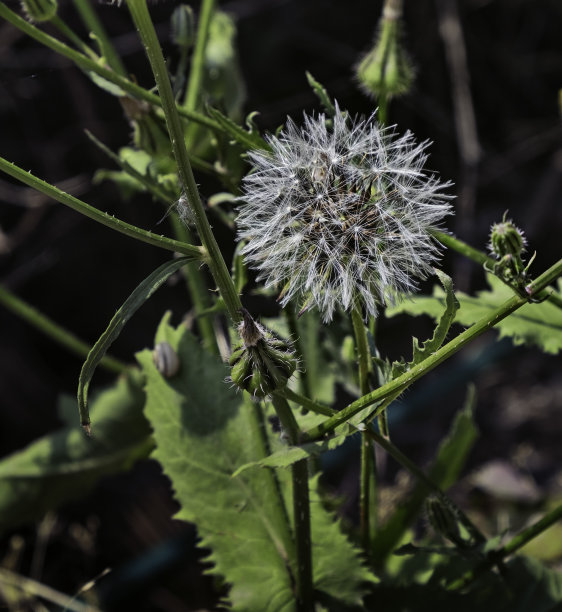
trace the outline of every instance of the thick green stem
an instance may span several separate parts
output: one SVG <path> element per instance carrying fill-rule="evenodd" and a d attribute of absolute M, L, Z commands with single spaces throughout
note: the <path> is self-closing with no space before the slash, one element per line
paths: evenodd
<path fill-rule="evenodd" d="M 90 58 L 73 49 L 29 23 L 7 8 L 5 4 L 0 1 L 0 16 L 32 38 L 75 63 L 78 67 L 87 72 L 93 72 L 113 83 L 137 99 L 143 100 L 157 106 L 162 106 L 160 97 L 148 91 L 110 69 L 106 68 Z M 223 131 L 219 123 L 202 114 L 178 107 L 176 112 L 187 118 L 211 129 Z"/>
<path fill-rule="evenodd" d="M 360 541 L 362 547 L 366 554 L 370 551 L 371 501 L 375 488 L 376 477 L 375 472 L 374 451 L 371 440 L 363 431 L 361 437 L 360 501 Z M 351 314 L 357 350 L 359 373 L 359 383 L 361 395 L 366 395 L 370 390 L 369 380 L 370 356 L 366 330 L 361 313 L 358 308 L 353 308 Z"/>
<path fill-rule="evenodd" d="M 312 567 L 312 545 L 311 541 L 309 485 L 308 468 L 308 459 L 303 459 L 292 464 L 293 505 L 297 554 L 297 612 L 312 612 L 314 608 L 313 580 Z M 287 434 L 292 445 L 299 445 L 300 430 L 291 409 L 286 399 L 280 394 L 273 394 L 272 402 L 283 427 Z"/>
<path fill-rule="evenodd" d="M 59 344 L 74 353 L 82 357 L 87 356 L 92 347 L 61 326 L 59 325 L 0 285 L 0 301 L 4 306 L 39 330 Z M 126 364 L 116 359 L 109 356 L 104 356 L 100 363 L 101 366 L 108 370 L 118 374 L 124 372 L 127 368 Z"/>
<path fill-rule="evenodd" d="M 148 11 L 146 0 L 128 0 L 128 7 L 143 42 L 156 82 L 163 108 L 180 179 L 186 196 L 195 218 L 195 224 L 200 238 L 208 253 L 206 260 L 232 320 L 236 323 L 240 321 L 242 305 L 207 218 L 201 201 L 188 156 L 181 123 L 161 48 Z"/>
<path fill-rule="evenodd" d="M 527 297 L 515 295 L 489 315 L 481 319 L 426 359 L 402 375 L 372 392 L 365 395 L 352 403 L 332 417 L 317 426 L 303 433 L 303 441 L 318 440 L 328 434 L 366 407 L 378 402 L 395 393 L 403 390 L 486 331 L 490 329 L 513 312 L 528 302 L 530 298 L 537 296 L 551 283 L 562 275 L 562 259 L 526 287 Z M 377 415 L 383 408 L 379 406 L 373 416 Z"/>
<path fill-rule="evenodd" d="M 94 34 L 103 50 L 104 55 L 108 65 L 112 69 L 117 73 L 125 77 L 127 76 L 127 72 L 122 62 L 120 57 L 115 50 L 111 41 L 108 36 L 106 31 L 103 25 L 99 19 L 94 9 L 90 0 L 73 0 L 76 9 L 80 15 L 82 21 L 89 30 Z"/>
<path fill-rule="evenodd" d="M 489 551 L 486 559 L 465 574 L 460 578 L 448 585 L 448 590 L 458 590 L 467 586 L 477 578 L 492 567 L 502 562 L 505 558 L 514 553 L 534 538 L 539 535 L 562 518 L 562 503 L 538 521 L 522 531 L 511 539 L 508 543 L 496 550 Z"/>
<path fill-rule="evenodd" d="M 204 248 L 184 243 L 157 235 L 120 220 L 91 206 L 75 197 L 40 179 L 10 162 L 0 156 L 0 170 L 32 188 L 98 222 L 114 230 L 136 239 L 167 250 L 184 254 L 197 259 L 202 259 L 207 255 Z"/>

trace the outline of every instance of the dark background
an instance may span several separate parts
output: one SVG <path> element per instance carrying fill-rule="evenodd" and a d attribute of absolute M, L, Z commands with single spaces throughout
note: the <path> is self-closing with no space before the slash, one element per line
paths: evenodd
<path fill-rule="evenodd" d="M 457 214 L 448 228 L 481 250 L 487 242 L 490 224 L 500 220 L 505 210 L 526 233 L 538 273 L 560 258 L 562 157 L 559 93 L 562 83 L 562 4 L 557 0 L 405 0 L 405 42 L 417 70 L 412 93 L 390 105 L 390 121 L 402 132 L 410 128 L 420 140 L 432 139 L 430 167 L 455 184 Z M 135 609 L 177 611 L 212 607 L 216 597 L 211 580 L 199 578 L 193 529 L 169 519 L 175 508 L 167 482 L 155 464 L 145 460 L 127 474 L 106 479 L 85 501 L 69 504 L 43 525 L 44 538 L 33 524 L 20 527 L 0 540 L 0 560 L 19 546 L 22 552 L 20 571 L 70 594 L 109 566 L 115 571 L 98 582 L 106 594 L 106 605 L 122 606 L 122 595 L 140 597 Z M 562 495 L 561 444 L 562 377 L 560 360 L 533 348 L 513 347 L 509 341 L 496 342 L 493 331 L 418 384 L 399 404 L 393 424 L 393 440 L 418 461 L 427 461 L 462 401 L 468 381 L 476 382 L 478 393 L 477 419 L 482 435 L 471 456 L 468 472 L 504 458 L 503 468 L 533 484 L 537 496 L 515 500 L 524 515 L 540 500 Z M 88 129 L 115 151 L 130 141 L 130 130 L 117 100 L 95 87 L 77 68 L 5 23 L 0 23 L 0 155 L 93 205 L 144 228 L 170 233 L 167 223 L 157 226 L 163 210 L 142 195 L 124 203 L 112 184 L 91 185 L 94 169 L 112 166 L 83 134 Z M 94 343 L 119 305 L 148 273 L 169 258 L 165 252 L 119 235 L 0 176 L 0 280 L 8 288 L 86 340 Z M 218 4 L 237 19 L 240 60 L 247 89 L 246 112 L 259 110 L 258 126 L 274 131 L 290 115 L 298 122 L 303 110 L 316 110 L 319 104 L 306 83 L 305 70 L 310 71 L 342 106 L 353 113 L 371 115 L 375 106 L 355 85 L 352 68 L 371 43 L 382 3 L 363 0 L 237 0 Z M 61 393 L 74 394 L 82 362 L 0 307 L 0 455 L 6 455 L 59 426 L 55 403 Z M 152 344 L 153 332 L 165 309 L 173 309 L 176 322 L 188 308 L 182 291 L 172 286 L 163 288 L 132 319 L 112 350 L 117 357 L 130 361 L 134 352 Z M 126 8 L 101 3 L 96 6 L 128 68 L 142 86 L 152 86 L 152 78 Z M 394 358 L 408 351 L 411 333 L 424 337 L 432 330 L 429 321 L 400 318 L 381 322 L 381 353 Z M 350 508 L 356 493 L 356 458 L 353 448 L 328 473 L 327 483 L 348 498 Z M 473 292 L 485 286 L 480 269 L 447 253 L 443 264 L 461 290 Z M 490 492 L 467 479 L 456 493 L 461 503 L 489 510 L 496 502 Z M 167 55 L 174 61 L 174 51 L 168 41 L 168 19 L 177 2 L 162 2 L 150 7 Z M 457 82 L 468 82 L 470 96 L 458 94 L 468 113 L 468 131 L 460 138 Z M 61 1 L 60 15 L 84 35 L 70 2 Z M 199 176 L 205 196 L 220 189 Z M 461 37 L 447 47 L 443 42 L 460 25 Z M 389 465 L 385 483 L 393 492 L 395 468 Z M 99 371 L 93 384 L 110 383 L 111 377 Z M 142 577 L 144 588 L 126 581 Z"/>

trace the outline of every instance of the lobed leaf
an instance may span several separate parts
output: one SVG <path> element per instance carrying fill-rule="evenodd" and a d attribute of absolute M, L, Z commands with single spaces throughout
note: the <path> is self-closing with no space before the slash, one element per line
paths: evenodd
<path fill-rule="evenodd" d="M 523 306 L 495 326 L 499 331 L 499 338 L 511 337 L 515 345 L 527 344 L 537 346 L 547 353 L 557 354 L 562 348 L 562 310 L 548 300 L 540 303 L 530 303 Z M 490 289 L 478 292 L 476 298 L 462 293 L 457 294 L 460 307 L 455 316 L 455 322 L 468 326 L 487 316 L 513 295 L 513 291 L 492 274 L 488 274 L 487 278 Z M 437 320 L 445 302 L 444 292 L 436 286 L 432 297 L 417 297 L 386 310 L 386 315 L 393 316 L 403 313 L 414 315 L 427 314 Z"/>

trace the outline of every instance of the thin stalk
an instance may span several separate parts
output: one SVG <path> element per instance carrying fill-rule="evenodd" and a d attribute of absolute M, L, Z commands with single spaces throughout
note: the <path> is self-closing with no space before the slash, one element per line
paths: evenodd
<path fill-rule="evenodd" d="M 170 251 L 184 254 L 200 260 L 204 258 L 206 254 L 205 248 L 183 243 L 163 236 L 157 235 L 127 223 L 95 208 L 73 196 L 42 180 L 12 163 L 0 157 L 0 170 L 51 198 L 112 229 L 133 238 Z"/>
<path fill-rule="evenodd" d="M 16 296 L 4 287 L 0 285 L 0 301 L 5 307 L 62 346 L 81 357 L 87 356 L 91 349 L 91 346 L 43 314 L 39 311 Z M 125 371 L 128 366 L 124 363 L 112 357 L 106 355 L 101 361 L 99 365 L 110 371 L 119 374 Z"/>
<path fill-rule="evenodd" d="M 190 295 L 192 300 L 196 318 L 195 323 L 201 335 L 203 346 L 213 354 L 220 355 L 219 351 L 212 318 L 207 316 L 200 316 L 211 307 L 207 287 L 198 261 L 186 265 L 183 269 Z M 191 234 L 187 228 L 181 221 L 176 213 L 172 212 L 171 217 L 171 221 L 176 237 L 182 240 L 192 240 Z"/>
<path fill-rule="evenodd" d="M 299 329 L 296 313 L 292 304 L 288 304 L 283 310 L 283 313 L 287 322 L 291 339 L 294 347 L 297 358 L 308 365 Z M 304 396 L 312 396 L 312 391 L 310 383 L 310 379 L 307 368 L 303 371 L 299 371 L 299 387 Z"/>
<path fill-rule="evenodd" d="M 443 245 L 454 250 L 472 260 L 491 269 L 497 264 L 497 260 L 474 248 L 457 238 L 449 234 L 435 230 L 431 234 Z M 546 291 L 542 291 L 537 296 L 538 300 L 546 299 L 559 308 L 562 308 L 562 297 L 555 293 Z"/>
<path fill-rule="evenodd" d="M 182 105 L 186 110 L 195 111 L 198 106 L 200 90 L 203 76 L 205 53 L 208 39 L 209 29 L 212 17 L 216 4 L 216 0 L 202 0 L 199 14 L 196 40 L 191 62 L 189 77 L 184 99 Z"/>
<path fill-rule="evenodd" d="M 374 461 L 374 451 L 371 440 L 363 431 L 361 437 L 360 499 L 360 544 L 367 555 L 370 551 L 371 501 L 375 488 L 376 477 L 375 473 L 376 467 Z M 366 329 L 360 310 L 354 307 L 351 313 L 357 351 L 359 371 L 359 383 L 361 395 L 366 395 L 370 390 L 369 382 L 370 358 Z"/>
<path fill-rule="evenodd" d="M 49 20 L 51 24 L 58 29 L 60 33 L 64 36 L 79 49 L 94 61 L 98 61 L 100 59 L 93 49 L 86 44 L 60 17 L 56 16 Z"/>
<path fill-rule="evenodd" d="M 562 258 L 526 287 L 527 297 L 515 295 L 491 313 L 474 324 L 438 350 L 422 362 L 395 379 L 353 402 L 336 414 L 317 426 L 303 433 L 303 441 L 309 441 L 319 439 L 330 433 L 364 408 L 384 399 L 394 393 L 400 392 L 461 349 L 467 344 L 495 325 L 542 292 L 552 282 L 562 275 Z M 380 412 L 381 406 L 375 412 L 373 416 Z"/>
<path fill-rule="evenodd" d="M 104 27 L 91 4 L 90 0 L 73 0 L 76 9 L 80 16 L 83 23 L 95 36 L 99 42 L 100 46 L 103 50 L 104 55 L 108 65 L 112 69 L 117 73 L 125 77 L 127 76 L 127 72 L 108 35 Z"/>
<path fill-rule="evenodd" d="M 487 558 L 460 578 L 448 585 L 448 590 L 458 590 L 467 586 L 479 576 L 514 553 L 530 541 L 539 535 L 562 518 L 562 503 L 544 516 L 544 517 L 515 536 L 505 545 L 495 550 L 488 552 Z"/>
<path fill-rule="evenodd" d="M 308 459 L 303 459 L 292 464 L 293 506 L 295 529 L 295 537 L 297 552 L 297 573 L 296 580 L 297 612 L 311 612 L 314 608 L 311 531 L 310 522 L 310 505 L 308 467 Z M 289 440 L 292 445 L 299 445 L 300 430 L 289 405 L 286 399 L 281 394 L 273 394 L 272 401 L 274 407 L 283 427 L 289 436 Z"/>
<path fill-rule="evenodd" d="M 78 67 L 87 72 L 93 72 L 113 83 L 137 99 L 144 100 L 155 106 L 162 106 L 162 102 L 159 96 L 150 92 L 110 69 L 99 64 L 85 55 L 75 50 L 31 24 L 9 9 L 5 4 L 0 2 L 0 16 L 32 38 L 75 63 Z M 200 113 L 188 111 L 184 108 L 178 107 L 177 112 L 182 116 L 214 130 L 222 131 L 220 124 L 206 116 Z"/>
<path fill-rule="evenodd" d="M 180 179 L 187 198 L 195 217 L 195 224 L 200 238 L 207 251 L 206 259 L 233 323 L 240 322 L 242 305 L 207 218 L 199 194 L 187 152 L 181 123 L 161 48 L 152 23 L 145 0 L 128 0 L 128 8 L 140 35 L 153 71 L 163 108 Z"/>

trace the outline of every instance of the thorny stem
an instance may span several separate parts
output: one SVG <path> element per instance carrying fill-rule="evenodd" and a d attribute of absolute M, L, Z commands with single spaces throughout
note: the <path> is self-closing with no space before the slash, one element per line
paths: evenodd
<path fill-rule="evenodd" d="M 206 256 L 205 248 L 183 243 L 166 237 L 157 235 L 127 223 L 95 208 L 73 196 L 42 180 L 12 163 L 0 157 L 0 170 L 34 189 L 96 221 L 130 237 L 167 250 L 184 254 L 200 260 Z"/>
<path fill-rule="evenodd" d="M 195 222 L 199 236 L 208 254 L 205 260 L 209 267 L 232 320 L 235 324 L 241 320 L 241 303 L 203 208 L 186 149 L 183 131 L 161 48 L 148 11 L 146 0 L 128 0 L 128 7 L 140 35 L 153 71 L 163 108 L 180 179 L 187 198 L 195 217 Z"/>
<path fill-rule="evenodd" d="M 159 96 L 150 92 L 110 69 L 103 66 L 81 53 L 73 49 L 29 23 L 8 8 L 4 3 L 0 2 L 0 16 L 29 36 L 63 56 L 69 59 L 86 72 L 93 72 L 118 86 L 133 97 L 150 103 L 156 106 L 161 106 L 162 102 Z M 177 112 L 184 117 L 214 130 L 223 131 L 219 123 L 200 113 L 189 111 L 185 108 L 177 107 Z"/>
<path fill-rule="evenodd" d="M 56 323 L 33 307 L 16 296 L 4 287 L 0 285 L 0 303 L 52 339 L 72 352 L 82 357 L 87 356 L 91 349 L 91 346 L 60 325 Z M 108 370 L 118 374 L 124 372 L 127 368 L 126 364 L 112 357 L 105 355 L 99 364 Z"/>
<path fill-rule="evenodd" d="M 495 550 L 489 551 L 485 559 L 474 568 L 465 573 L 462 577 L 449 584 L 447 588 L 450 590 L 458 590 L 467 586 L 486 571 L 506 558 L 514 553 L 534 538 L 541 534 L 548 528 L 562 518 L 562 503 L 538 521 L 522 531 L 511 539 L 507 544 Z"/>
<path fill-rule="evenodd" d="M 309 483 L 308 474 L 308 461 L 306 458 L 292 464 L 293 504 L 295 531 L 295 536 L 297 551 L 297 612 L 311 612 L 314 608 L 310 515 Z M 272 394 L 272 402 L 282 426 L 288 435 L 290 443 L 295 446 L 299 444 L 300 430 L 288 402 L 281 394 L 276 393 Z"/>
<path fill-rule="evenodd" d="M 374 452 L 371 441 L 365 432 L 361 433 L 361 459 L 360 482 L 360 543 L 366 554 L 370 549 L 370 528 L 371 520 L 370 515 L 371 489 L 375 490 L 375 475 Z M 364 324 L 362 315 L 359 309 L 354 308 L 351 313 L 357 351 L 359 370 L 359 382 L 361 395 L 366 395 L 370 390 L 369 382 L 370 358 L 366 329 Z"/>
<path fill-rule="evenodd" d="M 383 386 L 353 402 L 335 415 L 317 426 L 303 433 L 303 441 L 311 441 L 319 439 L 329 434 L 364 408 L 382 400 L 392 394 L 403 390 L 438 365 L 447 359 L 477 337 L 495 325 L 528 302 L 530 298 L 538 296 L 551 283 L 562 275 L 562 258 L 526 287 L 527 297 L 515 295 L 490 314 L 478 321 L 416 366 Z M 377 415 L 381 410 L 379 406 L 375 411 L 373 416 Z"/>

